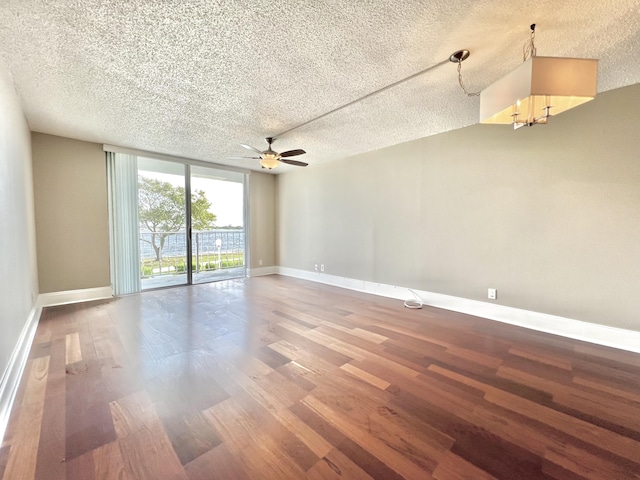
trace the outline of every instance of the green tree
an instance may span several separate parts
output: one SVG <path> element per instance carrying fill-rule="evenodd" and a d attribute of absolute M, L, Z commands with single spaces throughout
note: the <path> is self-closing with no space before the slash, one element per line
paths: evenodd
<path fill-rule="evenodd" d="M 158 263 L 162 260 L 162 253 L 167 237 L 173 233 L 185 228 L 185 188 L 177 187 L 169 183 L 138 175 L 138 197 L 139 219 L 140 226 L 151 233 L 150 239 L 142 238 L 146 242 L 153 247 Z M 191 207 L 192 211 L 192 228 L 199 230 L 205 230 L 213 228 L 216 220 L 216 215 L 210 212 L 211 202 L 207 199 L 204 191 L 197 190 L 192 193 Z"/>

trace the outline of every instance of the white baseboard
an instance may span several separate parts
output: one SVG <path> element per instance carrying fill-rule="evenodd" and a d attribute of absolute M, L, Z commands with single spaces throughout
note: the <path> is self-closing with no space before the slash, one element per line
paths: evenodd
<path fill-rule="evenodd" d="M 247 269 L 247 276 L 250 277 L 254 277 L 268 275 L 276 274 L 277 272 L 277 267 L 273 266 L 268 266 L 270 267 L 264 267 Z"/>
<path fill-rule="evenodd" d="M 38 305 L 42 307 L 59 305 L 112 298 L 113 297 L 112 288 L 109 286 L 84 289 L 46 293 L 43 293 L 38 296 Z"/>
<path fill-rule="evenodd" d="M 22 375 L 27 362 L 32 342 L 35 335 L 42 310 L 42 307 L 35 305 L 32 309 L 19 337 L 18 341 L 13 351 L 8 364 L 0 382 L 0 444 L 2 443 L 9 419 L 12 407 L 16 396 Z"/>
<path fill-rule="evenodd" d="M 489 319 L 534 330 L 629 351 L 640 353 L 640 331 L 623 329 L 552 315 L 484 302 L 430 292 L 410 289 L 419 296 L 423 304 Z M 409 288 L 400 287 L 314 272 L 284 267 L 276 267 L 277 273 L 284 275 L 363 292 L 400 300 L 416 300 Z"/>

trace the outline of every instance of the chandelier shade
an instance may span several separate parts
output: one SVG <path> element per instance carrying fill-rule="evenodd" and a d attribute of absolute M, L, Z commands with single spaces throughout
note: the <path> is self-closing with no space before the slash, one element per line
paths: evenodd
<path fill-rule="evenodd" d="M 547 123 L 548 117 L 561 113 L 593 99 L 596 95 L 597 85 L 597 60 L 555 57 L 531 56 L 517 68 L 482 91 L 480 97 L 480 122 L 487 124 L 513 124 L 515 128 L 541 123 Z"/>

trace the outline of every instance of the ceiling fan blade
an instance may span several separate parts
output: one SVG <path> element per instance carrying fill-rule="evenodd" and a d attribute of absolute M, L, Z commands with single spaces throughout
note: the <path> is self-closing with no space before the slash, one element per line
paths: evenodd
<path fill-rule="evenodd" d="M 234 160 L 240 160 L 249 159 L 256 160 L 260 160 L 260 157 L 247 157 L 239 156 L 235 156 L 233 157 L 226 157 L 227 159 Z"/>
<path fill-rule="evenodd" d="M 294 160 L 282 159 L 282 157 L 279 161 L 286 164 L 303 167 L 308 166 L 308 164 L 304 162 Z"/>
<path fill-rule="evenodd" d="M 294 150 L 290 150 L 279 154 L 281 158 L 282 157 L 289 157 L 301 155 L 306 153 L 304 150 L 300 149 L 296 149 Z"/>
<path fill-rule="evenodd" d="M 261 151 L 256 148 L 246 144 L 240 144 L 241 146 L 245 148 L 253 151 L 259 154 L 262 154 L 262 151 Z"/>

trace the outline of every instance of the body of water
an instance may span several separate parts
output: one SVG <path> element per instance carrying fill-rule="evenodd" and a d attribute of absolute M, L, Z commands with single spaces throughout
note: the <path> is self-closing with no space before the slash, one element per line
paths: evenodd
<path fill-rule="evenodd" d="M 198 232 L 194 232 L 193 237 L 193 255 L 199 254 L 218 253 L 216 242 L 219 238 L 221 245 L 220 249 L 221 253 L 231 253 L 244 252 L 244 244 L 245 234 L 244 230 L 226 229 Z M 167 236 L 162 253 L 163 257 L 186 256 L 186 232 L 181 232 L 171 233 Z M 153 234 L 149 232 L 140 232 L 140 256 L 142 260 L 155 258 L 155 253 L 150 243 Z M 159 243 L 158 238 L 155 243 Z"/>

